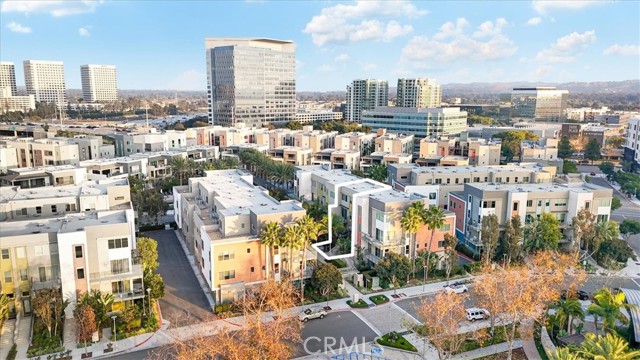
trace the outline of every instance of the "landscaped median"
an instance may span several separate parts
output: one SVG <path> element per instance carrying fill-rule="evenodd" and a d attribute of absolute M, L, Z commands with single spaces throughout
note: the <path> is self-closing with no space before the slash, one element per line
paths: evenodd
<path fill-rule="evenodd" d="M 369 304 L 362 299 L 361 299 L 354 303 L 352 300 L 348 300 L 347 303 L 350 307 L 355 308 L 368 308 L 369 306 Z"/>
<path fill-rule="evenodd" d="M 370 296 L 369 298 L 371 301 L 377 305 L 380 305 L 389 302 L 389 298 L 387 296 L 380 294 L 382 295 L 378 295 Z"/>
<path fill-rule="evenodd" d="M 376 343 L 385 346 L 406 351 L 417 352 L 417 350 L 409 341 L 405 339 L 402 335 L 395 332 L 390 332 L 376 339 Z"/>

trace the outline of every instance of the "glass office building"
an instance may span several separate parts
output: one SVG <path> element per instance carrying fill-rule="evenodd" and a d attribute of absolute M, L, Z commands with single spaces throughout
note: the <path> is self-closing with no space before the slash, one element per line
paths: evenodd
<path fill-rule="evenodd" d="M 568 90 L 558 90 L 554 87 L 536 87 L 534 88 L 514 88 L 512 93 L 511 102 L 511 119 L 517 121 L 561 122 L 566 121 L 566 113 L 568 94 Z"/>

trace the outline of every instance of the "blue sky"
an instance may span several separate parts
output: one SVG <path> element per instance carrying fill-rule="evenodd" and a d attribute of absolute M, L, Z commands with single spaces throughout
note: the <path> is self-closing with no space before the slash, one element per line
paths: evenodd
<path fill-rule="evenodd" d="M 157 89 L 206 90 L 204 38 L 208 36 L 235 37 L 265 37 L 296 41 L 297 89 L 301 91 L 343 90 L 350 81 L 357 78 L 387 79 L 394 87 L 398 77 L 431 77 L 442 83 L 525 81 L 569 82 L 574 81 L 614 81 L 640 78 L 640 2 L 634 1 L 412 1 L 98 1 L 4 1 L 0 5 L 0 56 L 3 61 L 14 61 L 19 86 L 24 85 L 22 61 L 28 59 L 64 61 L 68 88 L 80 88 L 80 64 L 112 64 L 117 66 L 119 88 L 124 89 Z"/>

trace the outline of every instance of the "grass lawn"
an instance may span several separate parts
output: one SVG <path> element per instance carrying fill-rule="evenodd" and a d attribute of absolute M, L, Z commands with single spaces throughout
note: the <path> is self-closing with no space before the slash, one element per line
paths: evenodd
<path fill-rule="evenodd" d="M 335 259 L 330 261 L 330 263 L 331 263 L 335 266 L 340 269 L 341 268 L 345 268 L 347 267 L 347 263 L 344 260 L 340 259 Z"/>
<path fill-rule="evenodd" d="M 417 349 L 401 335 L 393 332 L 391 333 L 387 333 L 380 338 L 376 340 L 378 344 L 395 348 L 413 352 L 417 352 Z"/>
<path fill-rule="evenodd" d="M 360 299 L 358 302 L 354 303 L 353 304 L 352 300 L 348 300 L 347 303 L 350 307 L 355 308 L 366 308 L 369 306 L 364 300 Z"/>
<path fill-rule="evenodd" d="M 384 295 L 374 295 L 369 298 L 371 301 L 377 305 L 383 304 L 389 302 L 389 298 Z"/>

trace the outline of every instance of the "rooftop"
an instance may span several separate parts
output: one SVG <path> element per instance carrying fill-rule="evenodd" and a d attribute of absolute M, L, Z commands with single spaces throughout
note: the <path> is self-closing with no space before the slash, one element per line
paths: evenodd
<path fill-rule="evenodd" d="M 426 197 L 416 193 L 408 193 L 396 190 L 385 190 L 387 191 L 378 192 L 370 195 L 370 198 L 383 202 L 391 202 L 408 201 L 422 199 Z"/>
<path fill-rule="evenodd" d="M 64 233 L 82 231 L 91 226 L 127 223 L 126 215 L 124 211 L 105 211 L 101 212 L 92 211 L 74 214 L 68 214 L 61 217 L 42 219 L 32 219 L 21 221 L 16 221 L 4 222 L 0 229 L 0 236 L 4 237 L 15 236 L 19 236 L 42 233 Z"/>
<path fill-rule="evenodd" d="M 0 187 L 0 203 L 4 203 L 27 200 L 42 199 L 58 197 L 76 197 L 94 195 L 106 195 L 108 186 L 121 186 L 128 185 L 128 179 L 120 179 L 112 178 L 95 181 L 86 181 L 79 185 L 73 185 L 41 187 L 29 189 L 22 189 L 19 187 Z"/>
<path fill-rule="evenodd" d="M 487 172 L 500 173 L 520 171 L 540 172 L 544 171 L 544 167 L 537 165 L 505 165 L 472 166 L 449 166 L 427 167 L 421 167 L 414 164 L 412 172 L 420 174 L 424 173 L 445 174 L 457 174 Z M 464 157 L 447 156 L 446 159 L 462 158 Z M 394 166 L 398 166 L 395 163 Z"/>
<path fill-rule="evenodd" d="M 582 182 L 583 183 L 574 184 L 542 183 L 513 184 L 479 183 L 469 183 L 465 184 L 465 187 L 472 187 L 484 191 L 497 191 L 520 192 L 569 192 L 591 193 L 595 190 L 612 190 L 607 188 Z"/>

